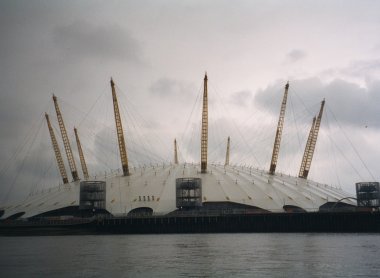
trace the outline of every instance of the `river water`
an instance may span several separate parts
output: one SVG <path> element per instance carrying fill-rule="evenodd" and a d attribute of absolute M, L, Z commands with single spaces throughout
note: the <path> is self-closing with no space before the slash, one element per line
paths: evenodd
<path fill-rule="evenodd" d="M 380 234 L 272 234 L 215 234 L 135 235 L 27 237 L 0 237 L 0 277 L 195 277 L 380 277 Z"/>

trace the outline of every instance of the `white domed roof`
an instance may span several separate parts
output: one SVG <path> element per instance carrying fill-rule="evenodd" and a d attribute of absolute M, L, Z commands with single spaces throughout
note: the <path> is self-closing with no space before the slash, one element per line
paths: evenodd
<path fill-rule="evenodd" d="M 204 174 L 200 173 L 200 164 L 181 164 L 177 165 L 161 165 L 131 169 L 132 175 L 124 177 L 117 173 L 110 174 L 105 178 L 106 184 L 106 210 L 115 215 L 125 215 L 133 209 L 144 207 L 152 208 L 154 214 L 160 215 L 169 213 L 176 210 L 176 178 L 202 178 L 202 202 L 230 202 L 252 206 L 273 212 L 284 212 L 284 206 L 295 206 L 307 211 L 317 211 L 319 207 L 327 202 L 336 202 L 351 195 L 342 190 L 308 180 L 279 173 L 271 175 L 266 171 L 249 167 L 238 166 L 208 165 L 208 172 Z M 79 181 L 42 191 L 36 195 L 30 196 L 23 202 L 5 207 L 4 219 L 17 213 L 25 212 L 22 217 L 31 217 L 49 211 L 70 206 L 79 206 Z M 344 200 L 347 204 L 356 205 L 352 200 Z"/>

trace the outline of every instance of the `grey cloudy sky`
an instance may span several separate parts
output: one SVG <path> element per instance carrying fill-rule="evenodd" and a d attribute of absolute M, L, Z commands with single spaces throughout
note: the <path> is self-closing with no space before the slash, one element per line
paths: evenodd
<path fill-rule="evenodd" d="M 179 138 L 182 159 L 195 161 L 200 153 L 197 148 L 199 131 L 197 121 L 200 117 L 199 95 L 204 72 L 208 71 L 210 88 L 210 129 L 210 159 L 223 161 L 224 138 L 231 135 L 235 153 L 231 158 L 232 163 L 243 163 L 268 168 L 278 112 L 285 82 L 291 82 L 290 99 L 278 169 L 296 176 L 302 155 L 304 143 L 312 117 L 318 111 L 320 100 L 326 98 L 328 108 L 311 174 L 311 179 L 336 185 L 352 193 L 354 183 L 361 180 L 380 179 L 379 157 L 380 121 L 378 110 L 380 106 L 380 23 L 379 1 L 140 1 L 0 1 L 0 158 L 0 192 L 4 196 L 12 185 L 11 195 L 23 189 L 28 192 L 40 182 L 59 181 L 46 127 L 42 124 L 44 111 L 53 114 L 51 95 L 56 94 L 60 100 L 68 130 L 78 124 L 92 169 L 118 168 L 118 162 L 109 97 L 109 77 L 113 77 L 122 94 L 120 98 L 125 107 L 126 118 L 136 120 L 136 124 L 125 123 L 127 131 L 133 134 L 127 138 L 132 160 L 136 165 L 147 162 L 138 159 L 152 148 L 152 159 L 170 161 L 173 137 Z M 113 158 L 105 162 L 100 160 L 108 153 L 114 154 Z M 33 135 L 40 128 L 40 135 Z M 31 179 L 36 185 L 28 184 Z"/>

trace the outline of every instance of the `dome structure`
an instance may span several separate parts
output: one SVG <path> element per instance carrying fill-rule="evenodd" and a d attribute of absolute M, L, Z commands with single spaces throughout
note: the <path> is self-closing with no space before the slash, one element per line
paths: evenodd
<path fill-rule="evenodd" d="M 229 142 L 227 149 L 225 164 L 207 164 L 208 113 L 207 102 L 207 74 L 204 80 L 204 88 L 202 118 L 201 160 L 198 164 L 186 163 L 178 164 L 177 145 L 175 140 L 174 163 L 170 164 L 158 164 L 136 168 L 129 168 L 121 121 L 118 109 L 116 95 L 113 81 L 111 81 L 115 113 L 115 117 L 122 168 L 117 171 L 107 173 L 102 177 L 90 177 L 84 181 L 80 181 L 77 176 L 73 176 L 73 181 L 69 183 L 63 166 L 60 168 L 64 184 L 30 195 L 23 201 L 5 205 L 1 210 L 1 219 L 7 219 L 26 218 L 44 216 L 62 216 L 75 214 L 82 209 L 86 201 L 103 201 L 103 206 L 90 206 L 93 210 L 98 209 L 116 216 L 124 216 L 139 212 L 161 215 L 169 214 L 185 208 L 178 206 L 179 195 L 175 185 L 184 180 L 191 181 L 197 181 L 199 185 L 199 196 L 192 195 L 195 191 L 190 187 L 188 197 L 194 198 L 199 197 L 198 204 L 193 210 L 211 209 L 215 208 L 224 209 L 244 209 L 247 213 L 304 211 L 309 212 L 318 211 L 320 207 L 328 203 L 342 201 L 348 206 L 353 206 L 357 204 L 349 199 L 349 194 L 340 189 L 306 179 L 314 150 L 323 109 L 324 101 L 317 119 L 313 119 L 313 125 L 310 132 L 299 176 L 295 177 L 283 174 L 275 171 L 280 145 L 286 103 L 287 91 L 290 84 L 286 84 L 274 146 L 271 164 L 269 170 L 250 167 L 229 165 Z M 97 190 L 95 186 L 92 192 L 82 193 L 83 186 L 90 186 L 96 183 L 104 184 L 104 189 Z M 56 152 L 58 164 L 63 165 L 62 158 Z M 85 164 L 83 154 L 81 154 L 81 165 Z M 54 137 L 51 133 L 53 144 L 57 144 Z M 76 169 L 72 168 L 71 172 L 77 174 Z M 55 146 L 54 150 L 60 150 Z M 71 146 L 65 146 L 66 150 Z M 64 127 L 63 122 L 59 125 Z"/>
<path fill-rule="evenodd" d="M 153 213 L 159 215 L 167 214 L 176 210 L 176 180 L 180 178 L 200 178 L 202 185 L 202 204 L 228 202 L 232 204 L 241 204 L 272 212 L 286 212 L 287 206 L 293 206 L 309 212 L 318 211 L 320 206 L 328 202 L 337 202 L 344 198 L 348 197 L 348 194 L 340 189 L 308 180 L 279 173 L 272 175 L 262 169 L 238 166 L 226 166 L 219 164 L 211 164 L 206 174 L 201 173 L 200 164 L 176 164 L 171 165 L 159 165 L 142 168 L 137 168 L 128 176 L 123 176 L 118 173 L 111 173 L 103 179 L 106 183 L 106 210 L 110 213 L 117 216 L 126 215 L 137 208 L 151 208 Z M 5 212 L 2 219 L 23 213 L 20 217 L 27 218 L 69 207 L 79 207 L 80 198 L 80 182 L 77 181 L 47 190 L 29 197 L 21 203 L 10 206 L 4 208 Z M 344 200 L 347 204 L 356 205 L 352 200 Z"/>

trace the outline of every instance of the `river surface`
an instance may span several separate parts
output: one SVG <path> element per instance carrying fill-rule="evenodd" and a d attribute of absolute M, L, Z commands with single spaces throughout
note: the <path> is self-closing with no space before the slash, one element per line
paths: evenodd
<path fill-rule="evenodd" d="M 272 234 L 235 234 L 135 235 L 24 237 L 0 237 L 0 277 L 195 277 L 380 277 L 380 234 Z"/>

